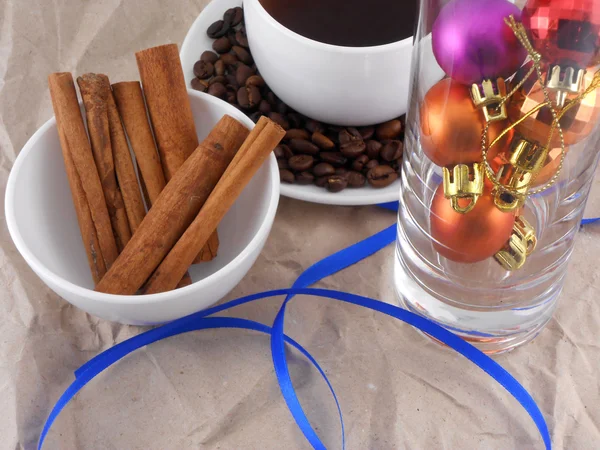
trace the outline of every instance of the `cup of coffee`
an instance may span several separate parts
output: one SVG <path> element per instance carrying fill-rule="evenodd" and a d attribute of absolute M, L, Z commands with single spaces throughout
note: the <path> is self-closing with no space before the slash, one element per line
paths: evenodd
<path fill-rule="evenodd" d="M 345 126 L 365 126 L 383 122 L 406 114 L 413 43 L 412 37 L 417 8 L 416 0 L 394 1 L 382 0 L 243 0 L 249 44 L 257 67 L 268 85 L 285 103 L 306 116 L 328 123 Z"/>

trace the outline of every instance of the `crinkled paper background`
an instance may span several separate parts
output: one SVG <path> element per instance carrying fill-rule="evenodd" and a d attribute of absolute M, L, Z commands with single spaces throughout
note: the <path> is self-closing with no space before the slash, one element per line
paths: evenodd
<path fill-rule="evenodd" d="M 309 349 L 326 369 L 340 397 L 346 421 L 348 449 L 520 449 L 543 448 L 530 418 L 506 392 L 463 359 L 427 340 L 406 325 L 357 308 L 311 298 L 297 298 L 289 310 L 287 331 Z M 93 381 L 63 412 L 47 440 L 47 449 L 308 449 L 308 445 L 296 427 L 280 395 L 270 361 L 268 338 L 247 332 L 208 331 L 171 339 L 138 352 Z M 115 81 L 137 79 L 134 51 L 169 42 L 180 43 L 207 0 L 1 0 L 0 5 L 0 179 L 2 206 L 7 176 L 19 151 L 36 129 L 52 115 L 45 76 L 52 71 L 105 72 Z M 93 356 L 142 330 L 106 322 L 82 313 L 56 296 L 36 277 L 16 251 L 2 219 L 0 231 L 0 449 L 33 449 L 50 408 L 73 379 L 73 371 Z M 600 226 L 589 226 L 580 233 L 558 315 L 534 343 L 497 359 L 529 389 L 547 417 L 556 449 L 597 449 L 600 444 L 600 323 L 599 280 Z M 373 207 L 351 208 L 319 206 L 283 198 L 272 234 L 258 262 L 230 297 L 289 286 L 308 265 L 395 222 L 394 214 Z M 321 379 L 305 360 L 291 355 L 291 370 L 302 401 L 328 448 L 340 448 L 340 433 L 335 407 Z M 345 290 L 394 302 L 392 282 L 393 246 L 320 284 L 324 287 Z M 233 314 L 270 323 L 280 302 L 276 299 L 234 310 Z M 596 182 L 587 215 L 600 214 L 600 182 Z"/>

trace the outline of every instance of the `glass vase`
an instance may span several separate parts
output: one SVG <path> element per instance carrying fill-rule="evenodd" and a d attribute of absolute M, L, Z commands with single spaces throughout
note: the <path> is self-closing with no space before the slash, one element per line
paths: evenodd
<path fill-rule="evenodd" d="M 600 91 L 595 87 L 600 41 L 600 2 L 570 2 L 566 0 L 532 0 L 515 5 L 505 0 L 422 0 L 412 63 L 411 101 L 407 120 L 396 255 L 395 284 L 402 306 L 449 329 L 490 354 L 504 352 L 530 341 L 545 327 L 555 311 L 598 162 Z M 523 42 L 518 38 L 520 29 L 528 38 Z"/>

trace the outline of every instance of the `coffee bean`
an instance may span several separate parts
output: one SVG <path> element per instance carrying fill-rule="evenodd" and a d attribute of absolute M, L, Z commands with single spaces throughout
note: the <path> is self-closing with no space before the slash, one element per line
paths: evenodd
<path fill-rule="evenodd" d="M 330 175 L 325 176 L 317 177 L 316 176 L 314 183 L 317 187 L 319 187 L 323 188 L 327 186 Z"/>
<path fill-rule="evenodd" d="M 367 155 L 363 154 L 364 155 L 361 155 L 353 162 L 352 167 L 355 171 L 360 172 L 362 171 L 365 166 L 369 161 L 369 157 Z"/>
<path fill-rule="evenodd" d="M 332 125 L 329 125 L 328 127 L 332 132 L 339 133 L 343 130 L 344 130 L 344 127 Z"/>
<path fill-rule="evenodd" d="M 345 144 L 341 145 L 340 150 L 343 155 L 350 159 L 354 159 L 358 157 L 365 152 L 366 148 L 366 144 L 361 140 L 354 140 L 356 141 L 351 141 Z"/>
<path fill-rule="evenodd" d="M 342 166 L 346 164 L 348 160 L 341 153 L 335 152 L 322 152 L 318 155 L 322 161 L 333 165 L 337 167 Z"/>
<path fill-rule="evenodd" d="M 222 60 L 218 60 L 214 65 L 215 71 L 216 76 L 222 76 L 224 75 L 226 71 L 226 67 L 224 62 Z"/>
<path fill-rule="evenodd" d="M 335 143 L 332 141 L 327 137 L 319 132 L 313 132 L 312 137 L 312 142 L 315 144 L 323 150 L 331 150 L 335 148 Z"/>
<path fill-rule="evenodd" d="M 202 92 L 207 92 L 209 87 L 208 83 L 206 81 L 198 79 L 199 78 L 193 78 L 191 82 L 191 87 L 195 90 Z"/>
<path fill-rule="evenodd" d="M 381 188 L 386 187 L 390 185 L 398 179 L 398 173 L 391 167 L 386 165 L 382 165 L 369 170 L 367 175 L 367 179 L 370 185 L 377 188 Z"/>
<path fill-rule="evenodd" d="M 310 138 L 309 132 L 305 131 L 307 130 L 294 128 L 287 131 L 285 137 L 283 138 L 287 140 L 296 139 L 309 140 Z"/>
<path fill-rule="evenodd" d="M 236 55 L 235 55 L 231 53 L 227 53 L 222 55 L 221 56 L 221 61 L 223 61 L 227 68 L 228 67 L 237 68 L 237 67 L 240 63 L 240 62 Z"/>
<path fill-rule="evenodd" d="M 280 159 L 282 158 L 286 159 L 290 159 L 294 154 L 290 148 L 286 145 L 284 144 L 280 144 L 275 148 L 274 152 L 276 156 L 276 158 Z"/>
<path fill-rule="evenodd" d="M 245 29 L 241 29 L 236 32 L 235 36 L 236 40 L 240 47 L 249 48 L 248 40 L 246 34 Z"/>
<path fill-rule="evenodd" d="M 212 77 L 214 73 L 214 66 L 212 63 L 200 60 L 194 64 L 193 71 L 196 77 L 203 80 Z"/>
<path fill-rule="evenodd" d="M 397 138 L 400 134 L 402 130 L 402 124 L 400 120 L 392 120 L 381 124 L 377 126 L 376 131 L 376 135 L 379 140 L 389 140 Z"/>
<path fill-rule="evenodd" d="M 244 17 L 243 10 L 240 6 L 235 8 L 232 8 L 227 10 L 224 14 L 224 21 L 229 23 L 233 27 L 239 25 L 242 21 Z"/>
<path fill-rule="evenodd" d="M 250 53 L 244 48 L 240 46 L 235 46 L 232 48 L 232 52 L 236 55 L 239 60 L 247 64 L 251 64 L 253 63 L 253 59 Z"/>
<path fill-rule="evenodd" d="M 236 32 L 234 29 L 230 29 L 227 35 L 227 37 L 233 47 L 234 46 L 239 45 L 237 41 L 235 36 Z"/>
<path fill-rule="evenodd" d="M 253 75 L 253 72 L 251 68 L 245 64 L 241 63 L 237 66 L 236 73 L 236 79 L 239 86 L 243 86 L 246 85 L 247 80 Z"/>
<path fill-rule="evenodd" d="M 271 105 L 266 100 L 262 100 L 259 106 L 259 111 L 263 114 L 268 115 L 271 111 Z"/>
<path fill-rule="evenodd" d="M 360 172 L 354 171 L 350 171 L 346 177 L 348 181 L 348 185 L 353 188 L 356 188 L 364 186 L 366 182 L 366 177 L 362 174 Z"/>
<path fill-rule="evenodd" d="M 371 160 L 365 165 L 365 169 L 368 171 L 374 168 L 379 166 L 379 162 L 376 160 Z"/>
<path fill-rule="evenodd" d="M 211 51 L 204 51 L 199 59 L 202 61 L 208 62 L 212 64 L 216 63 L 219 58 L 219 56 L 215 53 Z"/>
<path fill-rule="evenodd" d="M 211 85 L 210 85 L 208 89 L 209 94 L 219 98 L 224 98 L 227 93 L 227 90 L 225 86 L 221 83 L 215 83 Z"/>
<path fill-rule="evenodd" d="M 363 127 L 358 129 L 359 132 L 363 140 L 365 140 L 365 141 L 370 139 L 374 136 L 375 132 L 375 127 L 369 126 L 371 127 Z"/>
<path fill-rule="evenodd" d="M 226 35 L 230 28 L 230 23 L 220 20 L 215 22 L 209 27 L 207 31 L 207 35 L 212 39 L 216 39 Z"/>
<path fill-rule="evenodd" d="M 227 80 L 226 76 L 217 76 L 215 77 L 214 77 L 208 81 L 208 85 L 211 86 L 214 84 L 219 83 L 225 85 L 227 84 Z"/>
<path fill-rule="evenodd" d="M 319 149 L 317 146 L 306 140 L 298 139 L 293 139 L 289 141 L 289 145 L 295 153 L 312 155 L 313 157 L 319 153 Z"/>
<path fill-rule="evenodd" d="M 391 162 L 397 160 L 401 158 L 403 153 L 403 143 L 398 140 L 389 140 L 383 147 L 380 154 L 381 158 L 387 162 Z"/>
<path fill-rule="evenodd" d="M 342 129 L 339 133 L 338 138 L 340 145 L 344 145 L 350 143 L 350 142 L 363 141 L 362 137 L 358 131 L 354 128 L 350 128 L 346 129 Z M 331 127 L 329 128 L 334 131 Z"/>
<path fill-rule="evenodd" d="M 225 98 L 226 101 L 231 104 L 235 104 L 237 99 L 236 93 L 228 91 Z"/>
<path fill-rule="evenodd" d="M 276 108 L 278 100 L 274 93 L 271 91 L 269 91 L 265 97 L 272 107 L 274 109 Z"/>
<path fill-rule="evenodd" d="M 280 178 L 282 182 L 292 184 L 295 182 L 295 175 L 290 171 L 285 169 L 281 169 L 280 172 Z"/>
<path fill-rule="evenodd" d="M 349 172 L 346 168 L 340 167 L 341 168 L 336 168 L 335 173 L 335 175 L 339 176 L 346 177 L 348 176 Z"/>
<path fill-rule="evenodd" d="M 306 171 L 312 168 L 314 161 L 313 156 L 307 155 L 296 155 L 289 159 L 289 164 L 291 169 L 295 171 L 301 172 L 302 171 Z"/>
<path fill-rule="evenodd" d="M 308 185 L 312 184 L 315 180 L 315 178 L 313 174 L 309 172 L 302 172 L 296 175 L 296 182 L 299 184 L 304 185 Z"/>
<path fill-rule="evenodd" d="M 339 192 L 343 190 L 348 186 L 348 182 L 345 177 L 335 175 L 328 178 L 326 188 L 331 192 L 335 193 Z"/>
<path fill-rule="evenodd" d="M 310 119 L 306 121 L 305 126 L 305 127 L 309 132 L 314 133 L 319 133 L 321 134 L 325 132 L 325 128 L 320 122 Z"/>
<path fill-rule="evenodd" d="M 220 54 L 223 54 L 228 52 L 231 50 L 232 46 L 228 38 L 226 37 L 221 37 L 214 41 L 212 47 L 214 51 Z"/>
<path fill-rule="evenodd" d="M 259 122 L 257 121 L 264 115 L 259 111 L 255 111 L 254 113 L 250 114 L 249 118 L 255 123 Z M 242 107 L 241 109 L 240 107 L 239 109 L 243 111 Z M 239 108 L 239 104 L 234 106 L 238 106 Z"/>
<path fill-rule="evenodd" d="M 278 159 L 277 162 L 279 169 L 290 169 L 289 161 L 285 159 Z"/>
<path fill-rule="evenodd" d="M 259 87 L 261 87 L 265 86 L 265 82 L 263 78 L 259 75 L 251 75 L 246 81 L 246 85 L 253 85 Z"/>
<path fill-rule="evenodd" d="M 269 118 L 278 124 L 285 130 L 286 130 L 290 129 L 290 125 L 286 118 L 280 114 L 276 112 L 272 112 L 269 114 Z"/>
<path fill-rule="evenodd" d="M 236 93 L 240 86 L 237 81 L 236 76 L 232 74 L 227 74 L 225 77 L 227 81 L 227 87 L 232 89 L 236 91 Z"/>
<path fill-rule="evenodd" d="M 288 111 L 288 107 L 285 103 L 280 100 L 277 102 L 276 109 L 276 110 L 279 114 L 286 115 Z"/>
<path fill-rule="evenodd" d="M 237 96 L 238 104 L 245 109 L 254 109 L 260 104 L 261 100 L 261 96 L 260 92 L 258 88 L 254 86 L 245 86 L 238 89 Z"/>
<path fill-rule="evenodd" d="M 372 140 L 368 140 L 366 143 L 367 148 L 366 149 L 366 155 L 367 153 L 369 159 L 375 159 L 379 158 L 380 150 L 381 152 L 382 144 L 378 141 Z"/>
<path fill-rule="evenodd" d="M 287 118 L 290 123 L 291 128 L 295 128 L 299 129 L 302 128 L 303 120 L 302 121 L 302 117 L 299 113 L 293 112 L 291 112 L 287 114 Z"/>
<path fill-rule="evenodd" d="M 313 167 L 313 174 L 318 177 L 328 176 L 336 174 L 335 173 L 335 169 L 331 164 L 322 162 Z"/>

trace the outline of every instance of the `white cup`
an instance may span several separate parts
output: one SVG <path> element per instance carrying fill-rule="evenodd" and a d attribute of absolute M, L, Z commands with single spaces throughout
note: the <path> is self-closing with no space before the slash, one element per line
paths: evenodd
<path fill-rule="evenodd" d="M 311 118 L 328 123 L 345 126 L 361 126 L 377 124 L 404 115 L 407 110 L 412 52 L 412 37 L 386 45 L 367 47 L 345 47 L 326 44 L 303 37 L 280 24 L 264 9 L 259 0 L 244 0 L 245 21 L 251 51 L 258 69 L 268 85 L 278 97 L 295 110 Z"/>

